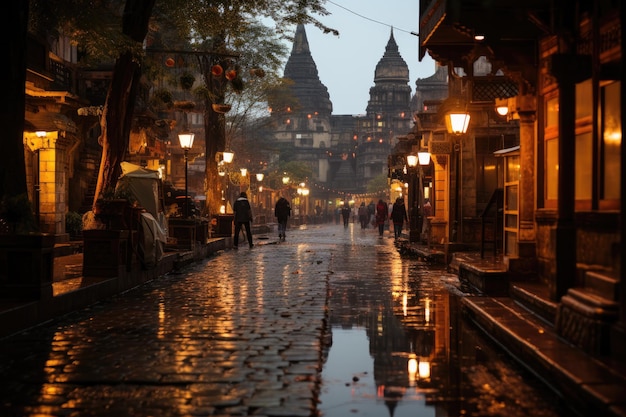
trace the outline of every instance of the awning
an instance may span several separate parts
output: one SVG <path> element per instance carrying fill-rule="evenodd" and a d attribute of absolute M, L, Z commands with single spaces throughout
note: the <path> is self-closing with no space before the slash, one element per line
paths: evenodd
<path fill-rule="evenodd" d="M 71 133 L 77 133 L 77 127 L 74 121 L 68 117 L 60 113 L 42 111 L 37 113 L 27 112 L 25 116 L 24 131 L 28 132 L 47 131 L 45 132 L 58 131 L 63 131 Z"/>
<path fill-rule="evenodd" d="M 520 145 L 512 147 L 503 149 L 493 152 L 494 156 L 499 157 L 506 156 L 506 155 L 518 153 L 520 149 Z"/>

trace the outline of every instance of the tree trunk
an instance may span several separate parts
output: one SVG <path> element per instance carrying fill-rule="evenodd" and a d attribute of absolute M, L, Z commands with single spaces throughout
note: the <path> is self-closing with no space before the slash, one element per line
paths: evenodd
<path fill-rule="evenodd" d="M 103 149 L 99 173 L 94 197 L 93 206 L 103 191 L 110 187 L 114 187 L 121 173 L 120 163 L 124 160 L 127 151 L 137 91 L 141 74 L 141 69 L 138 59 L 130 52 L 126 52 L 117 59 L 101 119 L 101 135 L 99 139 Z M 126 0 L 122 26 L 124 34 L 139 43 L 143 42 L 148 30 L 148 26 L 155 0 Z"/>
<path fill-rule="evenodd" d="M 121 168 L 120 164 L 125 158 L 128 145 L 135 99 L 140 73 L 139 66 L 129 52 L 117 59 L 114 69 L 113 76 L 101 118 L 101 134 L 99 141 L 102 146 L 102 153 L 99 173 L 93 202 L 94 206 L 102 192 L 110 187 L 114 188 L 121 173 Z"/>
<path fill-rule="evenodd" d="M 224 76 L 214 77 L 211 71 L 211 66 L 215 63 L 219 63 L 224 68 L 229 67 L 229 61 L 222 59 L 216 59 L 222 55 L 209 53 L 201 58 L 200 65 L 201 66 L 205 83 L 209 87 L 210 93 L 205 100 L 205 112 L 204 117 L 205 125 L 206 189 L 206 205 L 209 217 L 214 214 L 219 214 L 219 209 L 222 203 L 222 190 L 224 189 L 223 178 L 218 175 L 218 161 L 216 161 L 216 154 L 225 150 L 226 139 L 225 134 L 225 118 L 224 114 L 218 113 L 213 110 L 212 104 L 224 103 L 226 83 Z"/>
<path fill-rule="evenodd" d="M 215 214 L 219 214 L 219 209 L 222 203 L 221 199 L 223 187 L 223 178 L 218 175 L 218 163 L 216 159 L 217 152 L 224 151 L 225 147 L 225 124 L 224 115 L 214 112 L 209 101 L 206 109 L 205 113 L 206 169 L 206 181 L 207 187 L 206 191 L 208 216 Z"/>
<path fill-rule="evenodd" d="M 0 82 L 2 86 L 3 97 L 0 101 L 0 125 L 4 131 L 0 142 L 0 199 L 5 196 L 16 196 L 27 193 L 26 175 L 23 138 L 25 110 L 26 51 L 29 4 L 28 0 L 9 1 L 5 6 L 5 11 L 2 15 L 2 32 L 1 37 L 6 41 L 4 51 L 7 60 L 0 70 Z"/>

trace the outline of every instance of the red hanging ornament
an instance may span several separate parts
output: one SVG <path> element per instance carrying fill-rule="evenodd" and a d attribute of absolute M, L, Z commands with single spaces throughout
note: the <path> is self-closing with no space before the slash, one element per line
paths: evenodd
<path fill-rule="evenodd" d="M 237 77 L 237 73 L 236 70 L 232 69 L 228 69 L 225 74 L 225 78 L 230 81 L 231 81 Z"/>
<path fill-rule="evenodd" d="M 165 65 L 168 67 L 173 67 L 175 64 L 175 60 L 173 58 L 169 57 L 165 60 Z"/>
<path fill-rule="evenodd" d="M 222 75 L 223 73 L 223 69 L 221 65 L 217 64 L 211 67 L 211 71 L 212 75 L 218 77 Z"/>

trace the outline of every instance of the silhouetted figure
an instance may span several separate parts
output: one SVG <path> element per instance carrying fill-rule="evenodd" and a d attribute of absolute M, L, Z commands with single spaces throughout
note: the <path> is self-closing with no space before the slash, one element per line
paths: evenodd
<path fill-rule="evenodd" d="M 358 210 L 358 213 L 359 221 L 361 225 L 361 229 L 363 229 L 367 228 L 367 224 L 369 221 L 369 215 L 368 210 L 364 202 L 362 202 Z"/>
<path fill-rule="evenodd" d="M 281 195 L 275 206 L 275 215 L 277 219 L 278 224 L 279 240 L 285 241 L 286 236 L 286 230 L 288 218 L 290 217 L 291 211 L 291 207 L 289 201 Z"/>
<path fill-rule="evenodd" d="M 252 220 L 252 211 L 245 192 L 241 192 L 239 197 L 233 205 L 235 230 L 233 246 L 236 250 L 238 247 L 239 235 L 240 231 L 245 227 L 245 232 L 250 248 L 253 248 L 251 228 L 250 224 Z"/>
<path fill-rule="evenodd" d="M 401 235 L 404 222 L 407 221 L 408 223 L 408 218 L 406 209 L 403 197 L 398 197 L 393 205 L 390 217 L 393 223 L 394 229 L 394 238 L 397 240 Z"/>
<path fill-rule="evenodd" d="M 342 215 L 343 219 L 344 228 L 347 228 L 348 226 L 351 213 L 351 211 L 348 200 L 346 201 L 343 206 L 341 210 Z"/>

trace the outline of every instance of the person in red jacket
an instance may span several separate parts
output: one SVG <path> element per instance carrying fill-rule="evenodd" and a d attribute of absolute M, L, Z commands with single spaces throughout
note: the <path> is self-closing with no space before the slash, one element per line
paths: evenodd
<path fill-rule="evenodd" d="M 381 199 L 380 199 L 376 206 L 376 222 L 378 226 L 379 236 L 381 239 L 383 236 L 385 223 L 388 217 L 389 213 L 388 207 L 386 203 Z"/>

